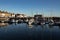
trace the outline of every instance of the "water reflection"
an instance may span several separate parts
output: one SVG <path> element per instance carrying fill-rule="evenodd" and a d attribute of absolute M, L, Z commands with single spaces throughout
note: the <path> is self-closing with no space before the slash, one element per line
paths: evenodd
<path fill-rule="evenodd" d="M 45 38 L 47 39 L 50 40 L 50 38 L 51 38 L 51 40 L 52 40 L 52 39 L 54 37 L 55 39 L 56 35 L 57 35 L 57 38 L 60 33 L 60 29 L 59 26 L 50 26 L 46 24 L 46 25 L 41 26 L 41 25 L 27 25 L 26 23 L 0 23 L 0 25 L 2 28 L 0 28 L 0 38 L 3 38 L 3 37 L 7 39 L 7 38 L 10 38 L 11 39 L 11 38 L 14 38 L 15 39 L 15 38 L 20 38 L 21 40 L 24 39 L 26 40 L 28 38 L 28 40 L 29 40 L 29 37 L 31 40 L 36 39 L 36 40 L 41 38 L 42 40 L 44 40 Z M 3 26 L 5 26 L 4 28 Z M 21 38 L 23 38 L 21 39 Z M 52 37 L 53 36 L 53 37 Z M 60 37 L 60 36 L 59 36 Z M 52 38 L 51 37 L 52 37 Z M 48 39 L 49 38 L 49 39 Z"/>
<path fill-rule="evenodd" d="M 60 26 L 50 26 L 47 24 L 42 26 L 40 25 L 29 25 L 25 23 L 0 23 L 0 27 L 2 27 L 6 26 L 4 27 L 8 26 L 8 28 L 10 24 L 12 26 L 13 24 L 14 28 L 17 24 L 18 27 L 18 25 L 21 26 L 25 26 L 29 28 L 34 28 L 34 27 L 38 28 L 39 27 L 43 29 L 56 29 L 54 28 L 59 29 L 60 29 Z M 14 26 L 14 25 L 15 25 L 15 26 Z"/>
<path fill-rule="evenodd" d="M 33 28 L 33 25 L 29 25 L 28 24 L 29 28 Z"/>
<path fill-rule="evenodd" d="M 10 24 L 6 23 L 0 23 L 0 27 L 8 26 Z"/>

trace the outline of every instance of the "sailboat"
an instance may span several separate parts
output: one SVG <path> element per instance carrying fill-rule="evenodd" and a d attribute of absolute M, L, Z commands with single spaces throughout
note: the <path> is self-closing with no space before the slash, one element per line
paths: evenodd
<path fill-rule="evenodd" d="M 31 20 L 28 20 L 28 25 L 32 25 L 34 23 L 33 12 L 32 14 L 32 18 L 29 19 Z"/>
<path fill-rule="evenodd" d="M 34 19 L 30 19 L 28 22 L 29 26 L 30 24 L 31 26 L 34 21 Z"/>
<path fill-rule="evenodd" d="M 54 22 L 52 16 L 52 12 L 51 10 L 51 15 L 48 21 L 49 23 L 49 25 L 54 25 Z"/>
<path fill-rule="evenodd" d="M 54 23 L 54 22 L 51 18 L 49 21 L 49 25 L 53 25 Z"/>

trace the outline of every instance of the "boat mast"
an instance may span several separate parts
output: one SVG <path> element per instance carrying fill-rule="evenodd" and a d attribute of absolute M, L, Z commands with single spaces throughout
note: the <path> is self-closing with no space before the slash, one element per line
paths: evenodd
<path fill-rule="evenodd" d="M 43 10 L 45 9 L 43 8 L 41 8 L 41 14 L 44 21 L 45 19 Z"/>
<path fill-rule="evenodd" d="M 31 9 L 31 15 L 33 18 L 34 13 L 33 15 L 33 9 Z"/>
<path fill-rule="evenodd" d="M 43 7 L 42 10 L 42 15 L 44 15 L 43 11 Z"/>
<path fill-rule="evenodd" d="M 51 15 L 53 14 L 52 11 L 53 12 L 51 8 L 51 12 L 50 14 L 51 20 L 53 16 Z"/>
<path fill-rule="evenodd" d="M 34 19 L 34 16 L 33 9 L 31 9 L 31 16 L 32 18 L 30 19 L 33 19 L 32 22 Z"/>

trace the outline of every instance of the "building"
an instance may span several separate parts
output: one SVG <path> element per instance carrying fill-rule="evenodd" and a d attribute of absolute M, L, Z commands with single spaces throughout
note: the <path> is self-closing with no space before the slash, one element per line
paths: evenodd
<path fill-rule="evenodd" d="M 13 13 L 3 12 L 5 11 L 0 11 L 0 21 L 5 21 L 9 19 L 10 16 L 11 18 L 12 14 Z"/>
<path fill-rule="evenodd" d="M 12 15 L 12 13 L 4 12 L 5 11 L 0 11 L 0 17 L 11 17 Z"/>
<path fill-rule="evenodd" d="M 27 17 L 25 14 L 16 14 L 15 17 L 22 18 Z"/>

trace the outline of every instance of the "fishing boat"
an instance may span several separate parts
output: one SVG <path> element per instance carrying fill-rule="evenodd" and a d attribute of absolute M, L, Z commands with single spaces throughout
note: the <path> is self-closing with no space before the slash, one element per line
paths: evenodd
<path fill-rule="evenodd" d="M 15 23 L 16 22 L 13 18 L 10 22 Z"/>
<path fill-rule="evenodd" d="M 60 22 L 55 22 L 54 25 L 56 26 L 60 26 Z"/>
<path fill-rule="evenodd" d="M 23 23 L 23 20 L 19 19 L 18 22 L 19 23 Z"/>
<path fill-rule="evenodd" d="M 24 23 L 28 23 L 28 19 L 26 19 L 25 18 Z"/>
<path fill-rule="evenodd" d="M 44 25 L 45 24 L 44 17 L 43 19 L 42 15 L 35 15 L 34 18 L 34 24 L 37 25 L 35 24 L 40 25 Z"/>

